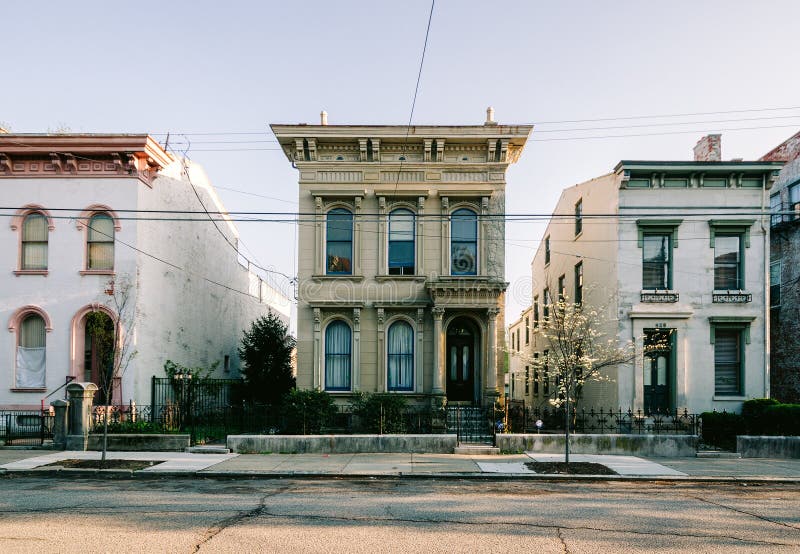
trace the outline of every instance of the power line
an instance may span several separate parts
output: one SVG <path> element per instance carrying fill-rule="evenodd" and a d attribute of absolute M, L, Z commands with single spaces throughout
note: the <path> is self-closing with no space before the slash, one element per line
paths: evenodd
<path fill-rule="evenodd" d="M 548 124 L 578 123 L 608 121 L 664 118 L 673 117 L 703 116 L 710 115 L 717 115 L 737 113 L 745 113 L 771 111 L 783 111 L 800 109 L 800 105 L 790 107 L 778 107 L 756 108 L 751 108 L 735 110 L 719 111 L 665 114 L 609 117 L 586 119 L 567 120 L 545 121 L 541 121 L 534 123 L 539 125 Z"/>

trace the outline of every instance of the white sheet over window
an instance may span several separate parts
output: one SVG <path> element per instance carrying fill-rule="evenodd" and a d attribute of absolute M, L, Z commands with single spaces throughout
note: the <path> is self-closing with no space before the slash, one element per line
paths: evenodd
<path fill-rule="evenodd" d="M 45 379 L 45 347 L 39 347 L 31 348 L 18 346 L 17 351 L 16 376 L 15 388 L 46 388 Z"/>

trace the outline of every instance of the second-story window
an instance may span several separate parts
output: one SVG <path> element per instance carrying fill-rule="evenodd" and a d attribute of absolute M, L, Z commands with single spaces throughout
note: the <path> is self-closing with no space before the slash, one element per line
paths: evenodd
<path fill-rule="evenodd" d="M 548 236 L 546 237 L 545 238 L 545 244 L 544 242 L 545 248 L 545 265 L 549 264 L 550 262 L 551 255 L 550 248 L 550 237 Z"/>
<path fill-rule="evenodd" d="M 561 303 L 565 302 L 566 298 L 566 292 L 565 275 L 561 275 L 558 279 L 558 289 L 557 293 L 558 295 L 557 302 Z"/>
<path fill-rule="evenodd" d="M 326 230 L 326 273 L 333 275 L 352 275 L 353 233 L 353 216 L 351 212 L 342 208 L 337 208 L 328 212 Z"/>
<path fill-rule="evenodd" d="M 390 275 L 413 275 L 415 271 L 415 251 L 414 228 L 415 218 L 413 212 L 407 209 L 396 209 L 391 212 L 389 216 L 388 271 Z"/>
<path fill-rule="evenodd" d="M 20 269 L 25 270 L 43 270 L 47 269 L 48 256 L 48 222 L 46 217 L 42 213 L 34 212 L 26 216 L 22 224 Z"/>
<path fill-rule="evenodd" d="M 579 235 L 582 231 L 582 199 L 579 199 L 575 206 L 575 236 Z"/>
<path fill-rule="evenodd" d="M 643 271 L 642 288 L 645 290 L 663 290 L 670 289 L 672 285 L 671 280 L 672 269 L 671 264 L 671 235 L 667 233 L 653 233 L 643 235 Z"/>
<path fill-rule="evenodd" d="M 529 318 L 530 317 L 526 316 L 525 321 L 525 344 L 528 345 L 530 340 L 530 331 Z"/>
<path fill-rule="evenodd" d="M 539 324 L 539 299 L 538 295 L 534 296 L 533 305 L 533 328 L 538 330 Z"/>
<path fill-rule="evenodd" d="M 575 265 L 574 271 L 575 283 L 574 304 L 579 305 L 582 303 L 583 289 L 583 263 L 580 262 Z"/>
<path fill-rule="evenodd" d="M 87 232 L 87 270 L 112 270 L 114 267 L 114 221 L 107 213 L 100 213 L 92 216 L 89 221 Z"/>
<path fill-rule="evenodd" d="M 477 275 L 477 214 L 471 210 L 462 208 L 455 211 L 451 217 L 451 275 Z"/>
<path fill-rule="evenodd" d="M 740 290 L 744 288 L 743 283 L 741 246 L 742 244 L 741 235 L 735 234 L 716 234 L 714 238 L 714 290 Z"/>

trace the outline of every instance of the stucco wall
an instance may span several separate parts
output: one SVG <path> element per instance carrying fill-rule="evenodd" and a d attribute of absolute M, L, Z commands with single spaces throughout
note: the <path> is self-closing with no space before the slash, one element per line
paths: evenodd
<path fill-rule="evenodd" d="M 7 407 L 38 407 L 45 396 L 65 383 L 65 379 L 72 371 L 73 358 L 83 361 L 83 352 L 71 352 L 72 319 L 82 307 L 108 299 L 102 292 L 109 279 L 108 275 L 80 275 L 80 271 L 85 269 L 86 232 L 77 228 L 75 216 L 90 206 L 102 204 L 114 209 L 136 206 L 137 188 L 146 186 L 134 177 L 121 178 L 61 179 L 49 178 L 3 179 L 2 184 L 4 202 L 11 207 L 38 204 L 46 207 L 75 209 L 64 212 L 52 210 L 54 228 L 49 234 L 47 275 L 14 275 L 12 271 L 18 268 L 20 231 L 10 230 L 11 218 L 4 218 L 0 232 L 0 259 L 4 260 L 4 270 L 0 292 L 0 319 L 6 327 L 14 313 L 23 306 L 34 305 L 45 311 L 52 323 L 52 330 L 46 334 L 46 392 L 13 392 L 17 334 L 5 331 L 0 344 L 0 405 Z M 115 249 L 115 270 L 119 273 L 134 273 L 136 265 L 136 252 L 118 243 Z M 135 245 L 137 241 L 137 222 L 122 219 L 116 237 L 121 241 Z M 53 399 L 65 396 L 62 389 Z"/>

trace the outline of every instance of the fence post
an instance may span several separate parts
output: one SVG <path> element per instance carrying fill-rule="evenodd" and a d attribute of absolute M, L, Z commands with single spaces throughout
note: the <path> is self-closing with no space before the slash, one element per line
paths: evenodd
<path fill-rule="evenodd" d="M 53 438 L 54 448 L 62 450 L 66 448 L 66 438 L 68 426 L 68 413 L 69 401 L 58 399 L 51 404 L 54 409 Z M 45 421 L 43 417 L 41 421 Z"/>

